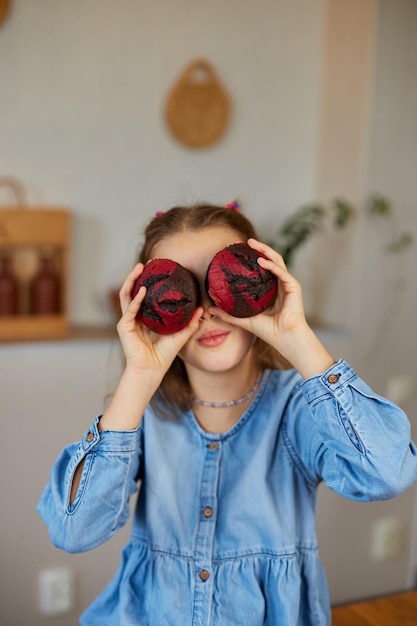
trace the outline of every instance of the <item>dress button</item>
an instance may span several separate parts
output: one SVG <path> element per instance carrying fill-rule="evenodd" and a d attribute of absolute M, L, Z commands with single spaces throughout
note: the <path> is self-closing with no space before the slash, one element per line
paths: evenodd
<path fill-rule="evenodd" d="M 206 518 L 208 518 L 212 517 L 213 513 L 213 511 L 211 507 L 206 507 L 203 511 L 203 513 Z"/>
<path fill-rule="evenodd" d="M 217 451 L 219 447 L 219 446 L 218 442 L 213 442 L 215 441 L 211 442 L 209 446 L 210 450 L 215 451 Z"/>
<path fill-rule="evenodd" d="M 339 375 L 335 374 L 330 374 L 327 378 L 327 379 L 330 384 L 334 384 L 338 382 L 339 378 Z"/>
<path fill-rule="evenodd" d="M 94 435 L 93 433 L 89 433 L 86 437 L 86 441 L 89 442 L 90 442 L 94 439 Z"/>
<path fill-rule="evenodd" d="M 208 571 L 204 569 L 202 570 L 201 570 L 199 574 L 200 578 L 203 582 L 207 581 L 210 575 Z"/>

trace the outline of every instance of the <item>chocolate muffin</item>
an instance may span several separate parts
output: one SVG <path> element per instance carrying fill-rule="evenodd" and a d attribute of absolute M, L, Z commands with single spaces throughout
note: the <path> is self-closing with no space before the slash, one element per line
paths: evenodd
<path fill-rule="evenodd" d="M 262 255 L 244 242 L 231 245 L 219 251 L 214 257 L 209 266 L 206 278 L 206 288 L 210 297 L 216 305 L 235 317 L 250 317 L 265 311 L 273 302 L 277 294 L 278 280 L 270 271 L 263 268 L 257 263 L 257 259 Z"/>
<path fill-rule="evenodd" d="M 168 259 L 154 259 L 146 264 L 141 275 L 137 280 L 132 291 L 132 299 L 137 293 L 143 284 L 147 289 L 146 295 L 137 316 L 140 321 L 151 330 L 160 334 L 172 334 L 184 328 L 189 322 L 195 310 L 199 303 L 200 297 L 198 282 L 192 273 L 175 261 Z"/>

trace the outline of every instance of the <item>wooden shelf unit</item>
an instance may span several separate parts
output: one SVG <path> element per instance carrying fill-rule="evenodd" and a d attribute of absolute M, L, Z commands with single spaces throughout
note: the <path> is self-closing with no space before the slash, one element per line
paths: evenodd
<path fill-rule="evenodd" d="M 63 335 L 53 334 L 49 331 L 43 335 L 38 327 L 37 333 L 30 336 L 26 335 L 18 338 L 17 333 L 6 336 L 1 339 L 0 344 L 5 346 L 16 345 L 23 343 L 35 343 L 40 342 L 44 343 L 57 342 L 82 342 L 118 340 L 116 326 L 89 325 L 85 326 L 70 325 L 67 332 Z"/>
<path fill-rule="evenodd" d="M 15 273 L 19 280 L 19 288 L 21 293 L 19 314 L 12 316 L 0 317 L 0 341 L 26 340 L 66 337 L 70 329 L 68 314 L 69 260 L 71 228 L 71 212 L 63 208 L 35 207 L 31 208 L 9 207 L 1 207 L 0 212 L 0 250 L 7 251 L 15 261 Z M 46 250 L 50 251 L 56 260 L 60 277 L 61 291 L 61 311 L 55 315 L 31 315 L 25 297 L 36 260 Z"/>

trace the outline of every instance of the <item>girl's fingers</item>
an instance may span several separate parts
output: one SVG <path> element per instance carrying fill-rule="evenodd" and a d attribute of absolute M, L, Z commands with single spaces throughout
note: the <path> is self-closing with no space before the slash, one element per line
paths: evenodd
<path fill-rule="evenodd" d="M 131 294 L 130 293 L 133 287 L 135 282 L 142 272 L 144 268 L 144 263 L 137 263 L 132 270 L 128 275 L 125 280 L 119 292 L 123 294 L 127 293 Z"/>
<path fill-rule="evenodd" d="M 222 309 L 213 305 L 212 307 L 208 307 L 207 311 L 224 322 L 236 326 L 240 327 L 248 331 L 251 326 L 251 322 L 249 321 L 253 318 L 239 318 L 231 315 L 226 312 Z"/>
<path fill-rule="evenodd" d="M 127 314 L 129 318 L 134 318 L 138 312 L 147 292 L 146 287 L 142 285 L 139 290 L 135 297 L 130 301 L 126 309 L 125 314 Z"/>
<path fill-rule="evenodd" d="M 181 345 L 185 344 L 186 342 L 197 329 L 198 329 L 201 317 L 203 315 L 204 311 L 203 307 L 197 307 L 193 314 L 191 319 L 187 326 L 176 333 L 175 334 Z"/>
<path fill-rule="evenodd" d="M 188 327 L 192 327 L 193 329 L 193 333 L 199 327 L 199 323 L 204 312 L 204 308 L 202 306 L 198 306 L 200 307 L 197 307 L 188 325 Z"/>
<path fill-rule="evenodd" d="M 258 263 L 261 267 L 270 271 L 279 279 L 281 283 L 286 285 L 290 288 L 299 288 L 299 283 L 288 271 L 282 256 L 278 252 L 267 245 L 252 238 L 248 240 L 248 245 L 257 251 L 265 255 L 267 258 L 260 256 L 258 259 Z"/>
<path fill-rule="evenodd" d="M 258 262 L 259 266 L 272 272 L 281 282 L 289 285 L 296 282 L 296 280 L 288 271 L 283 258 L 278 252 L 267 245 L 252 238 L 248 240 L 248 245 L 265 256 L 258 256 Z"/>
<path fill-rule="evenodd" d="M 261 267 L 270 271 L 278 278 L 281 282 L 289 284 L 293 282 L 295 283 L 296 279 L 289 273 L 285 265 L 281 265 L 270 259 L 266 259 L 259 256 L 258 263 Z"/>
<path fill-rule="evenodd" d="M 123 313 L 132 300 L 131 295 L 134 285 L 136 281 L 142 273 L 144 266 L 142 263 L 138 263 L 129 274 L 125 280 L 119 292 L 119 297 L 122 310 Z"/>
<path fill-rule="evenodd" d="M 130 301 L 126 308 L 125 308 L 119 321 L 117 325 L 118 332 L 120 336 L 125 333 L 137 328 L 136 317 L 144 298 L 146 294 L 146 289 L 143 285 L 139 290 L 134 299 Z"/>
<path fill-rule="evenodd" d="M 253 238 L 249 238 L 247 242 L 250 247 L 259 252 L 263 254 L 269 259 L 276 263 L 280 268 L 286 269 L 286 266 L 282 256 L 275 250 L 266 244 L 257 240 Z"/>

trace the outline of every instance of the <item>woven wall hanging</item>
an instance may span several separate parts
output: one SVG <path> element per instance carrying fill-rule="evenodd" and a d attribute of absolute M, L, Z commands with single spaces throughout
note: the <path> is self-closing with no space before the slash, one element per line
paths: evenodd
<path fill-rule="evenodd" d="M 169 128 L 176 139 L 187 146 L 194 148 L 205 148 L 218 142 L 224 135 L 229 125 L 231 105 L 229 96 L 212 65 L 204 59 L 198 59 L 188 65 L 170 91 L 166 103 L 166 120 Z"/>

